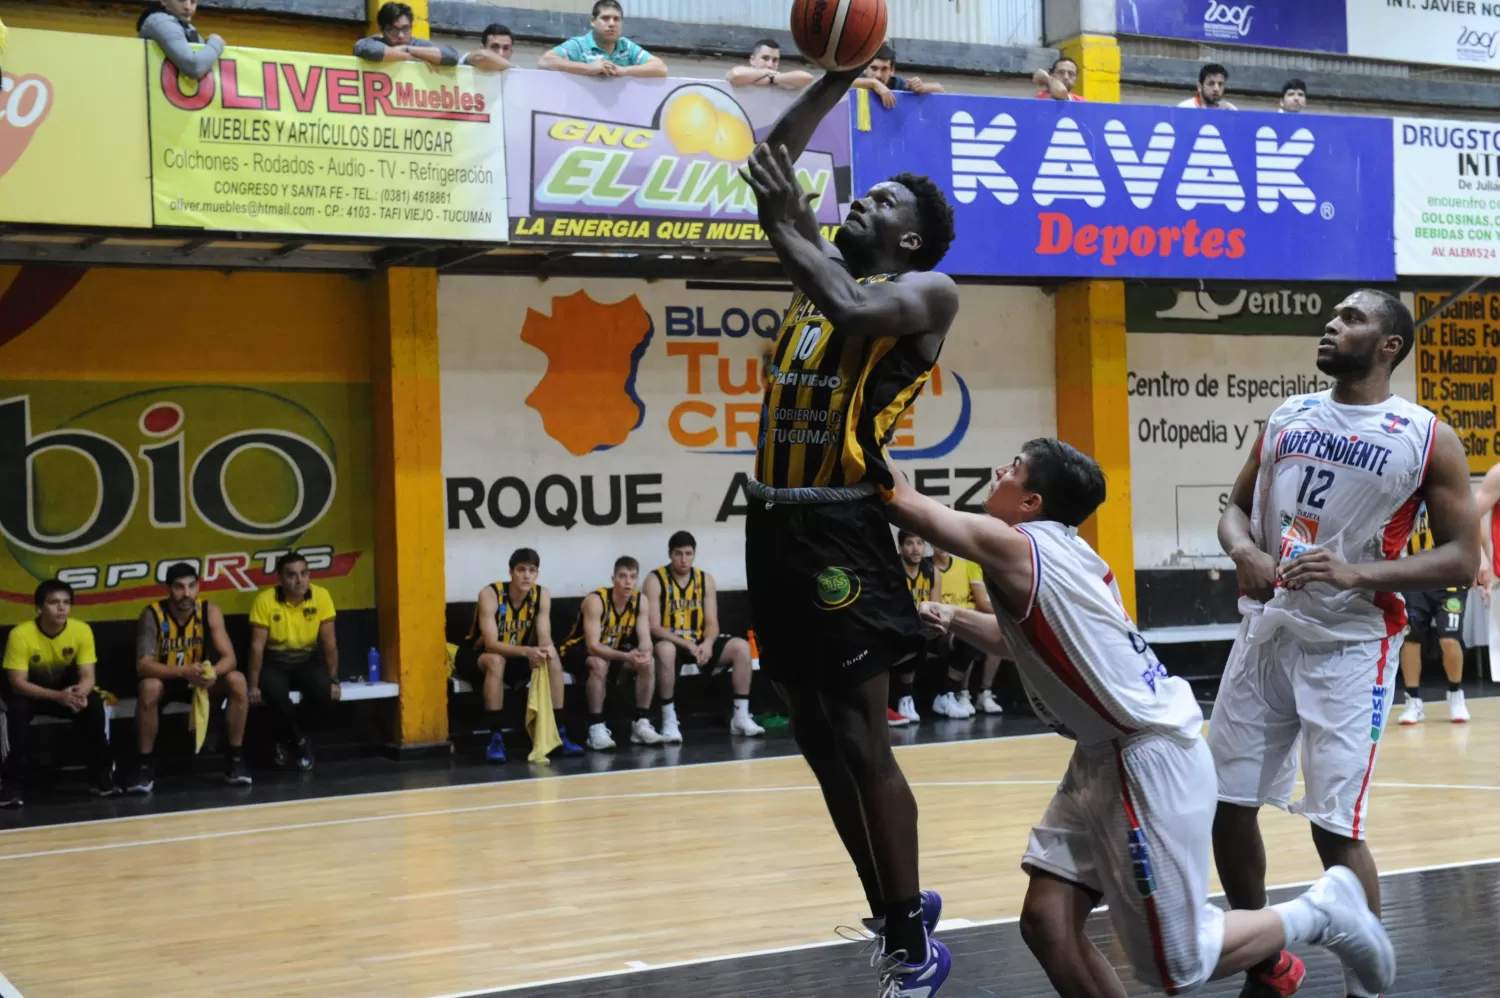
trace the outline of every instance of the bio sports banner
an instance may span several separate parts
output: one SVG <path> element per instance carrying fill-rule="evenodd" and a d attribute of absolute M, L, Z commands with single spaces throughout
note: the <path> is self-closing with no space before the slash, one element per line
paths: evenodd
<path fill-rule="evenodd" d="M 448 601 L 472 601 L 481 586 L 506 577 L 507 557 L 520 546 L 535 548 L 541 555 L 541 580 L 557 595 L 578 595 L 607 582 L 616 556 L 633 555 L 648 569 L 665 561 L 667 540 L 676 529 L 691 530 L 698 542 L 699 564 L 714 574 L 721 589 L 744 588 L 745 483 L 753 468 L 766 358 L 791 296 L 791 288 L 711 282 L 445 277 L 439 288 Z M 1023 441 L 1055 432 L 1052 299 L 1037 288 L 966 286 L 935 377 L 896 428 L 890 448 L 919 491 L 975 512 L 997 464 L 1010 461 Z M 995 330 L 1006 330 L 1006 349 L 995 349 Z"/>
<path fill-rule="evenodd" d="M 258 589 L 273 583 L 277 556 L 296 546 L 342 608 L 373 605 L 373 527 L 367 506 L 371 487 L 368 384 L 223 384 L 72 381 L 0 381 L 0 626 L 30 619 L 36 582 L 55 576 L 71 583 L 86 619 L 131 619 L 146 600 L 160 598 L 165 569 L 181 560 L 196 564 L 202 575 L 202 589 L 229 613 L 246 613 Z"/>
<path fill-rule="evenodd" d="M 434 67 L 418 63 L 372 64 L 350 57 L 230 47 L 200 82 L 179 74 L 157 46 L 150 44 L 148 72 L 154 224 L 220 230 L 504 241 L 508 234 L 500 74 L 479 73 L 467 67 Z"/>
<path fill-rule="evenodd" d="M 1325 116 L 1208 112 L 1198 109 L 1051 102 L 1031 99 L 933 95 L 900 98 L 894 111 L 872 105 L 860 91 L 853 140 L 857 191 L 904 170 L 932 175 L 951 194 L 958 237 L 941 269 L 954 274 L 978 276 L 1347 280 L 1380 281 L 1393 279 L 1390 124 L 1384 120 Z M 1316 253 L 1317 247 L 1334 241 L 1339 253 Z"/>
<path fill-rule="evenodd" d="M 742 246 L 764 245 L 752 193 L 738 173 L 756 142 L 762 140 L 795 95 L 769 86 L 733 87 L 722 81 L 673 79 L 604 81 L 550 72 L 514 71 L 505 74 L 506 143 L 511 191 L 512 241 L 529 243 Z M 841 106 L 825 117 L 796 166 L 803 189 L 819 195 L 815 212 L 827 236 L 840 224 L 849 206 L 850 145 L 848 116 Z"/>
<path fill-rule="evenodd" d="M 144 74 L 145 42 L 87 34 L 11 29 L 0 78 L 0 220 L 12 222 L 132 227 L 150 227 L 148 143 Z"/>

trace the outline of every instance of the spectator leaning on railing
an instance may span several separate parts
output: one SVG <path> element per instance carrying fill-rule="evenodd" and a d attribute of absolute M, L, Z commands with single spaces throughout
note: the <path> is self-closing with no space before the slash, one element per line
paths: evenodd
<path fill-rule="evenodd" d="M 199 0 L 161 0 L 149 3 L 137 21 L 137 33 L 140 38 L 156 41 L 168 60 L 176 66 L 180 73 L 199 79 L 209 74 L 225 48 L 225 42 L 219 35 L 213 34 L 205 41 L 191 22 Z M 195 49 L 195 45 L 205 46 Z"/>
<path fill-rule="evenodd" d="M 500 23 L 492 23 L 483 30 L 480 37 L 480 48 L 466 53 L 460 60 L 460 64 L 470 66 L 483 71 L 498 72 L 505 71 L 513 67 L 514 36 L 510 28 Z"/>
<path fill-rule="evenodd" d="M 592 7 L 590 32 L 569 39 L 544 54 L 538 62 L 538 69 L 559 71 L 580 75 L 600 76 L 667 77 L 668 71 L 665 63 L 623 35 L 624 10 L 617 0 L 598 0 Z"/>
<path fill-rule="evenodd" d="M 1035 96 L 1040 99 L 1053 99 L 1061 101 L 1084 102 L 1085 98 L 1072 92 L 1077 83 L 1078 67 L 1075 61 L 1067 57 L 1061 57 L 1055 61 L 1049 70 L 1037 70 L 1033 75 L 1033 80 L 1041 89 Z"/>
<path fill-rule="evenodd" d="M 387 2 L 377 11 L 376 21 L 381 33 L 360 40 L 354 45 L 353 55 L 370 62 L 421 61 L 434 65 L 452 66 L 459 64 L 459 55 L 455 47 L 439 45 L 428 40 L 413 37 L 414 14 L 411 7 L 405 3 Z"/>
<path fill-rule="evenodd" d="M 815 80 L 812 74 L 804 70 L 780 71 L 781 52 L 778 43 L 771 39 L 763 39 L 755 44 L 747 65 L 734 67 L 726 75 L 726 80 L 735 86 L 759 85 L 780 87 L 787 89 L 799 89 L 807 86 Z"/>
<path fill-rule="evenodd" d="M 1293 78 L 1286 81 L 1283 85 L 1281 99 L 1277 110 L 1283 113 L 1299 113 L 1305 110 L 1307 101 L 1306 84 L 1301 79 Z"/>
<path fill-rule="evenodd" d="M 1177 106 L 1183 108 L 1238 110 L 1234 104 L 1224 99 L 1227 88 L 1228 71 L 1224 66 L 1216 63 L 1208 63 L 1201 67 L 1199 72 L 1197 90 L 1194 96 L 1181 101 Z"/>
<path fill-rule="evenodd" d="M 944 89 L 940 84 L 927 83 L 916 77 L 903 77 L 895 74 L 896 61 L 893 47 L 888 43 L 881 46 L 876 55 L 866 68 L 865 75 L 854 82 L 853 88 L 873 90 L 887 109 L 894 108 L 896 103 L 893 91 L 899 91 L 917 94 L 944 93 Z"/>

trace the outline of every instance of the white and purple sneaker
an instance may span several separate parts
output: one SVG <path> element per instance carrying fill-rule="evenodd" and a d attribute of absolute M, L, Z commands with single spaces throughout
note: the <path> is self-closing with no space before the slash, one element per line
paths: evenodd
<path fill-rule="evenodd" d="M 951 956 L 945 945 L 929 936 L 927 940 L 927 959 L 921 963 L 909 964 L 900 959 L 905 953 L 886 954 L 879 960 L 879 998 L 934 998 L 951 972 Z"/>

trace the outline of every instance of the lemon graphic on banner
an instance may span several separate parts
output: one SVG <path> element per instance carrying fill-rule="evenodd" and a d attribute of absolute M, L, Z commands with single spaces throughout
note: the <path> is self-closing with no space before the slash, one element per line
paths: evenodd
<path fill-rule="evenodd" d="M 754 132 L 747 115 L 732 97 L 713 87 L 700 84 L 689 84 L 675 90 L 664 102 L 658 114 L 659 125 L 678 152 L 684 155 L 708 155 L 725 161 L 744 161 L 754 148 Z"/>

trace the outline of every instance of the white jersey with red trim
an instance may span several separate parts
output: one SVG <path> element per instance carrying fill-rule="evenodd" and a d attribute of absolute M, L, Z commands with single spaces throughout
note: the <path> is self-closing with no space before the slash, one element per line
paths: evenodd
<path fill-rule="evenodd" d="M 1413 528 L 1436 430 L 1436 416 L 1396 394 L 1375 405 L 1345 405 L 1332 400 L 1330 391 L 1291 397 L 1272 414 L 1263 433 L 1251 518 L 1252 537 L 1260 548 L 1284 564 L 1313 548 L 1327 548 L 1349 564 L 1399 557 Z M 1246 639 L 1258 644 L 1285 627 L 1309 641 L 1382 639 L 1402 632 L 1406 624 L 1405 604 L 1399 594 L 1337 589 L 1322 582 L 1289 592 L 1278 582 L 1273 598 L 1266 605 L 1241 597 L 1240 610 L 1250 621 Z"/>
<path fill-rule="evenodd" d="M 1102 744 L 1147 730 L 1189 744 L 1200 738 L 1204 715 L 1186 681 L 1169 676 L 1122 606 L 1112 571 L 1076 530 L 1055 522 L 1034 522 L 1018 526 L 1031 542 L 1033 565 L 1032 591 L 1019 621 L 1002 612 L 996 615 L 1037 716 L 1061 733 L 1086 745 Z"/>

